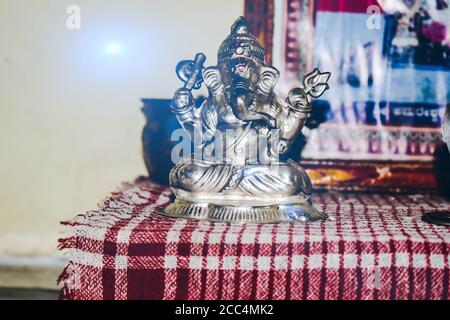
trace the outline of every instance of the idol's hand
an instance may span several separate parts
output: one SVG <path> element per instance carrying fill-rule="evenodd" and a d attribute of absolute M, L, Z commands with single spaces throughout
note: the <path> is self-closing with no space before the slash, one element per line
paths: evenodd
<path fill-rule="evenodd" d="M 184 83 L 184 88 L 190 90 L 195 89 L 199 89 L 203 81 L 202 76 L 203 65 L 207 57 L 202 53 L 198 53 L 193 60 L 185 60 L 181 61 L 177 64 L 176 71 L 177 75 Z"/>
<path fill-rule="evenodd" d="M 311 111 L 311 100 L 308 94 L 301 88 L 295 88 L 290 91 L 286 100 L 286 101 L 292 109 L 293 109 L 298 112 L 305 113 L 310 113 Z"/>
<path fill-rule="evenodd" d="M 184 88 L 179 88 L 175 93 L 173 99 L 172 105 L 177 109 L 181 111 L 182 110 L 187 109 L 192 106 L 193 106 L 194 102 L 193 101 L 193 97 L 191 91 L 183 87 Z"/>
<path fill-rule="evenodd" d="M 287 140 L 283 139 L 282 139 L 280 140 L 279 140 L 277 145 L 276 150 L 279 154 L 283 154 L 288 151 L 289 146 L 289 142 Z"/>
<path fill-rule="evenodd" d="M 311 112 L 311 98 L 319 98 L 329 87 L 327 83 L 331 75 L 329 72 L 325 72 L 321 73 L 317 68 L 310 73 L 305 76 L 303 82 L 303 88 L 295 88 L 290 91 L 286 100 L 286 101 L 293 110 L 300 113 L 307 114 Z"/>

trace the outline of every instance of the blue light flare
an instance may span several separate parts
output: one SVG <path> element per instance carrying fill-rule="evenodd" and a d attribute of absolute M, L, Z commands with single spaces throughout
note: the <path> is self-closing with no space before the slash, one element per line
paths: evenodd
<path fill-rule="evenodd" d="M 121 44 L 117 42 L 112 42 L 107 44 L 105 50 L 108 55 L 114 56 L 119 55 L 123 52 L 123 48 Z"/>

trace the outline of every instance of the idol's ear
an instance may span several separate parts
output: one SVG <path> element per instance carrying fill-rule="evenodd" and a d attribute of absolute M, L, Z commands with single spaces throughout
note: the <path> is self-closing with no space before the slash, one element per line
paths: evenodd
<path fill-rule="evenodd" d="M 271 66 L 262 66 L 260 69 L 260 77 L 259 88 L 263 93 L 268 94 L 272 91 L 278 81 L 278 80 L 280 76 L 280 72 L 275 68 Z"/>
<path fill-rule="evenodd" d="M 205 69 L 204 69 L 202 73 L 202 76 L 205 84 L 212 93 L 216 93 L 223 89 L 223 86 L 219 69 L 216 67 L 209 67 Z"/>

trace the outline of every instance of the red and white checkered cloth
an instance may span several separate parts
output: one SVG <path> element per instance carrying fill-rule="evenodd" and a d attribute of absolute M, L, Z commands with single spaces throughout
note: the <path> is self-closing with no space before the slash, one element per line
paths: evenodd
<path fill-rule="evenodd" d="M 157 215 L 156 211 L 169 203 L 171 194 L 169 190 L 148 182 L 143 182 L 126 186 L 106 199 L 97 209 L 75 217 L 72 221 L 64 222 L 68 229 L 68 237 L 60 240 L 60 248 L 67 250 L 70 262 L 59 278 L 62 285 L 61 297 L 65 299 L 324 299 L 449 299 L 450 228 L 421 222 L 421 215 L 428 210 L 450 210 L 450 203 L 437 196 L 319 193 L 314 195 L 315 206 L 331 215 L 331 221 L 305 224 L 232 224 L 168 218 Z"/>

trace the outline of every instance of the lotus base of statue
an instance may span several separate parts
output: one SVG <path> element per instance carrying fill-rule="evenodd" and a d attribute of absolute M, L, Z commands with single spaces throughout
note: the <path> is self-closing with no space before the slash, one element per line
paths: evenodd
<path fill-rule="evenodd" d="M 204 202 L 194 202 L 176 199 L 176 201 L 164 209 L 161 213 L 167 216 L 175 218 L 185 218 L 204 219 L 221 222 L 246 223 L 265 223 L 288 222 L 293 222 L 298 221 L 303 222 L 321 220 L 327 220 L 327 215 L 322 213 L 312 206 L 310 202 L 290 204 L 291 203 L 281 204 L 252 204 L 238 203 L 220 204 Z"/>

